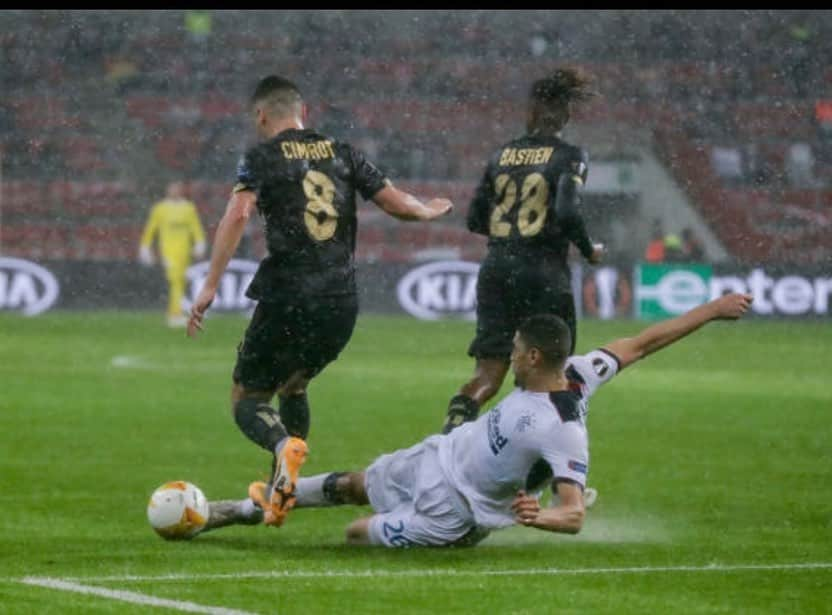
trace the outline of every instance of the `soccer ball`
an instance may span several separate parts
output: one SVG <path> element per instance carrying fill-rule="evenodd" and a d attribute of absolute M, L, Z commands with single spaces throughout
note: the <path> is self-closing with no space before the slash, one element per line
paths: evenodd
<path fill-rule="evenodd" d="M 189 539 L 198 534 L 205 526 L 209 517 L 209 504 L 204 494 L 197 486 L 185 481 L 167 482 L 154 491 L 150 498 L 147 509 L 148 520 L 153 529 L 162 537 L 169 540 Z"/>

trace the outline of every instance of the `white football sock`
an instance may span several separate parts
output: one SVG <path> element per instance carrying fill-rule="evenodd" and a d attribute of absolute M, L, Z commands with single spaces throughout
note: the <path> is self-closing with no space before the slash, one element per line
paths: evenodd
<path fill-rule="evenodd" d="M 296 487 L 296 500 L 295 507 L 323 507 L 335 505 L 325 497 L 323 490 L 324 483 L 326 479 L 332 473 L 325 473 L 314 476 L 299 478 Z"/>
<path fill-rule="evenodd" d="M 251 498 L 247 498 L 239 503 L 239 512 L 240 516 L 246 519 L 250 519 L 254 514 L 260 514 L 259 507 L 256 506 Z"/>
<path fill-rule="evenodd" d="M 279 456 L 289 437 L 288 435 L 282 438 L 282 439 L 278 441 L 274 448 L 275 455 Z"/>

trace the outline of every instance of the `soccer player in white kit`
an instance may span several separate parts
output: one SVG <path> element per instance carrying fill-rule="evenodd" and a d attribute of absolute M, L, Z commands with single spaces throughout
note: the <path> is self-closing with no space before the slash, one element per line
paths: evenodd
<path fill-rule="evenodd" d="M 518 387 L 489 412 L 445 435 L 434 435 L 409 448 L 380 456 L 365 472 L 327 473 L 298 480 L 295 507 L 370 504 L 376 514 L 354 521 L 347 529 L 347 541 L 352 544 L 370 544 L 390 547 L 472 545 L 486 536 L 490 531 L 516 524 L 554 532 L 579 533 L 585 516 L 584 492 L 590 460 L 586 422 L 590 397 L 624 368 L 679 340 L 712 320 L 737 319 L 747 311 L 753 297 L 743 294 L 729 294 L 698 307 L 676 318 L 652 325 L 634 337 L 616 340 L 584 355 L 567 357 L 571 342 L 569 328 L 557 315 L 535 315 L 522 324 L 515 335 L 511 363 Z M 238 522 L 251 522 L 259 502 L 247 501 L 213 506 L 207 529 Z M 540 507 L 539 494 L 548 483 L 559 497 L 556 507 Z"/>

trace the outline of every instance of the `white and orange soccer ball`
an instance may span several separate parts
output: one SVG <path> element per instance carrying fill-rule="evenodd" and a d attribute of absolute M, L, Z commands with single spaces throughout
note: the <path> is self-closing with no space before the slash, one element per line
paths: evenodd
<path fill-rule="evenodd" d="M 207 523 L 209 516 L 209 504 L 204 494 L 197 486 L 185 481 L 173 481 L 164 484 L 154 491 L 148 503 L 147 514 L 150 524 L 159 535 L 168 540 L 187 539 L 191 538 L 200 532 Z"/>

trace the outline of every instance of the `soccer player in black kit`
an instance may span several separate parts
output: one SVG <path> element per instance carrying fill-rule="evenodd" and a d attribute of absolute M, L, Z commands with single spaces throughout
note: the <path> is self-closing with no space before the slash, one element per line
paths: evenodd
<path fill-rule="evenodd" d="M 602 259 L 603 245 L 590 242 L 580 210 L 581 192 L 587 177 L 587 155 L 583 150 L 560 139 L 560 133 L 569 120 L 571 104 L 585 101 L 592 96 L 588 79 L 578 71 L 569 68 L 557 70 L 552 76 L 533 82 L 529 98 L 527 134 L 500 147 L 491 159 L 468 212 L 467 225 L 472 232 L 488 236 L 488 252 L 479 272 L 477 288 L 477 318 L 476 335 L 467 353 L 476 359 L 475 375 L 450 401 L 443 433 L 447 433 L 464 422 L 476 419 L 481 406 L 498 392 L 510 365 L 513 333 L 522 321 L 535 314 L 548 313 L 561 317 L 570 328 L 574 353 L 576 334 L 576 318 L 567 256 L 570 242 L 574 243 L 589 263 L 596 264 Z"/>
<path fill-rule="evenodd" d="M 238 165 L 237 182 L 215 236 L 209 274 L 192 308 L 187 332 L 192 337 L 201 329 L 204 316 L 214 298 L 222 275 L 237 247 L 251 213 L 256 209 L 264 219 L 268 251 L 246 293 L 258 303 L 239 349 L 233 374 L 232 409 L 237 426 L 249 439 L 275 455 L 271 484 L 252 483 L 248 494 L 264 511 L 264 523 L 279 526 L 294 503 L 294 490 L 300 466 L 306 458 L 310 421 L 306 387 L 309 381 L 337 357 L 352 335 L 358 309 L 354 261 L 357 192 L 387 213 L 402 220 L 431 220 L 449 212 L 453 206 L 447 199 L 433 199 L 425 204 L 397 188 L 371 163 L 349 145 L 305 127 L 308 111 L 297 87 L 288 80 L 270 75 L 259 82 L 251 102 L 258 134 L 265 140 L 246 152 Z M 276 392 L 280 401 L 277 411 L 269 405 Z"/>

